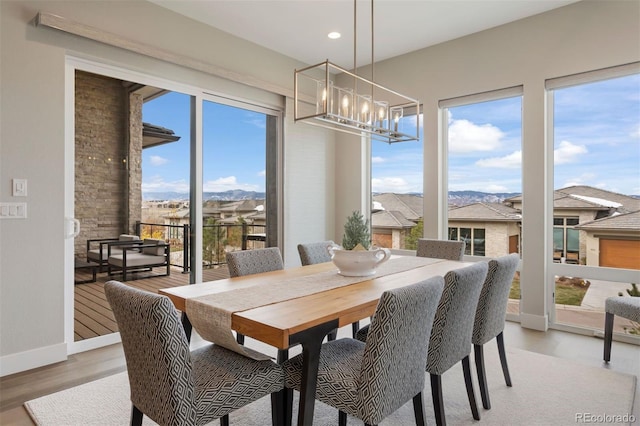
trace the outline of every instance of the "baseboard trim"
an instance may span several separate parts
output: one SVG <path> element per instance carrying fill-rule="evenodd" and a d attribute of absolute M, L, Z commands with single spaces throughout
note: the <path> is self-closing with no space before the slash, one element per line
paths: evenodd
<path fill-rule="evenodd" d="M 101 336 L 70 343 L 68 346 L 68 354 L 70 355 L 95 349 L 114 344 L 121 342 L 120 332 L 112 333 L 107 335 Z"/>
<path fill-rule="evenodd" d="M 0 358 L 0 377 L 16 373 L 67 360 L 67 346 L 65 342 L 59 344 L 43 347 L 32 350 L 4 356 Z"/>
<path fill-rule="evenodd" d="M 522 327 L 535 330 L 542 331 L 547 331 L 549 327 L 548 319 L 548 315 L 535 315 L 531 314 L 521 313 L 520 316 L 520 323 Z"/>

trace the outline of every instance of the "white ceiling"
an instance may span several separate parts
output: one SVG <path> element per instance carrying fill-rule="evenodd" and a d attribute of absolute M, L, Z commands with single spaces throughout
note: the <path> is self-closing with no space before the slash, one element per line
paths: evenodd
<path fill-rule="evenodd" d="M 315 64 L 328 59 L 338 65 L 350 69 L 354 62 L 354 4 L 351 0 L 149 0 L 154 3 L 181 14 L 308 64 Z M 374 54 L 376 62 L 470 34 L 570 4 L 579 0 L 376 0 L 374 4 Z M 358 0 L 357 5 L 358 16 L 357 25 L 358 32 L 356 56 L 358 65 L 371 63 L 371 2 L 367 0 Z M 335 40 L 328 39 L 327 34 L 332 31 L 342 32 L 342 38 Z"/>

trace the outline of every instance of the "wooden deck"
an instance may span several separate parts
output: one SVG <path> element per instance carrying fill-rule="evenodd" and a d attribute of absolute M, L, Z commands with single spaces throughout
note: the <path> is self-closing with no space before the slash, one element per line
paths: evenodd
<path fill-rule="evenodd" d="M 118 280 L 120 276 L 116 275 L 111 277 L 106 273 L 98 273 L 97 282 L 74 285 L 74 340 L 77 341 L 113 333 L 119 331 L 104 292 L 104 283 L 111 279 Z M 181 269 L 173 269 L 170 276 L 162 276 L 126 281 L 128 285 L 155 293 L 161 288 L 171 287 L 189 284 L 189 274 L 183 274 Z M 227 268 L 224 266 L 219 268 L 203 269 L 203 281 L 211 281 L 230 277 Z M 76 280 L 83 280 L 91 278 L 91 272 L 76 271 Z M 162 273 L 163 268 L 156 268 L 157 273 Z M 138 276 L 145 276 L 141 272 Z"/>

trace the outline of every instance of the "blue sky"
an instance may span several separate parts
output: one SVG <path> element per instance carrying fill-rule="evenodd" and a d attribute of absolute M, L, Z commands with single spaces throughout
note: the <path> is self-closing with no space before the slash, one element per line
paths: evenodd
<path fill-rule="evenodd" d="M 555 166 L 554 187 L 559 188 L 571 185 L 588 185 L 625 194 L 640 194 L 640 76 L 635 75 L 555 91 L 555 145 L 554 150 Z M 472 190 L 487 192 L 522 192 L 521 167 L 521 98 L 517 97 L 449 109 L 449 191 Z M 264 191 L 265 118 L 263 114 L 207 102 L 204 107 L 204 191 L 221 191 L 232 189 Z M 143 121 L 170 128 L 183 138 L 178 142 L 148 149 L 143 152 L 143 191 L 168 191 L 189 192 L 189 96 L 172 93 L 145 104 Z M 422 192 L 422 142 L 408 142 L 389 145 L 375 141 L 372 147 L 372 189 L 376 192 Z"/>

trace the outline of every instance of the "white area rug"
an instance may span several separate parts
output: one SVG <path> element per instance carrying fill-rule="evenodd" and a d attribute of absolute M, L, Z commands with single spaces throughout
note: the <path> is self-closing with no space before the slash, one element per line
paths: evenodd
<path fill-rule="evenodd" d="M 512 388 L 505 387 L 495 345 L 492 341 L 485 349 L 492 410 L 482 409 L 477 382 L 475 387 L 481 418 L 481 423 L 473 421 L 468 403 L 460 363 L 443 375 L 443 390 L 448 425 L 565 425 L 587 423 L 628 424 L 634 398 L 636 377 L 557 358 L 516 349 L 507 349 L 507 356 L 513 384 Z M 131 410 L 127 374 L 122 373 L 24 403 L 27 410 L 38 425 L 128 425 Z M 270 424 L 270 398 L 266 397 L 229 415 L 231 425 L 263 426 Z M 415 425 L 412 404 L 408 403 L 380 424 L 387 426 Z M 316 401 L 314 425 L 338 425 L 337 410 Z M 427 375 L 424 399 L 428 424 L 435 424 L 429 386 L 429 380 Z M 294 392 L 294 425 L 297 413 L 297 392 Z M 348 425 L 363 424 L 350 417 Z M 145 425 L 155 424 L 145 417 Z"/>

